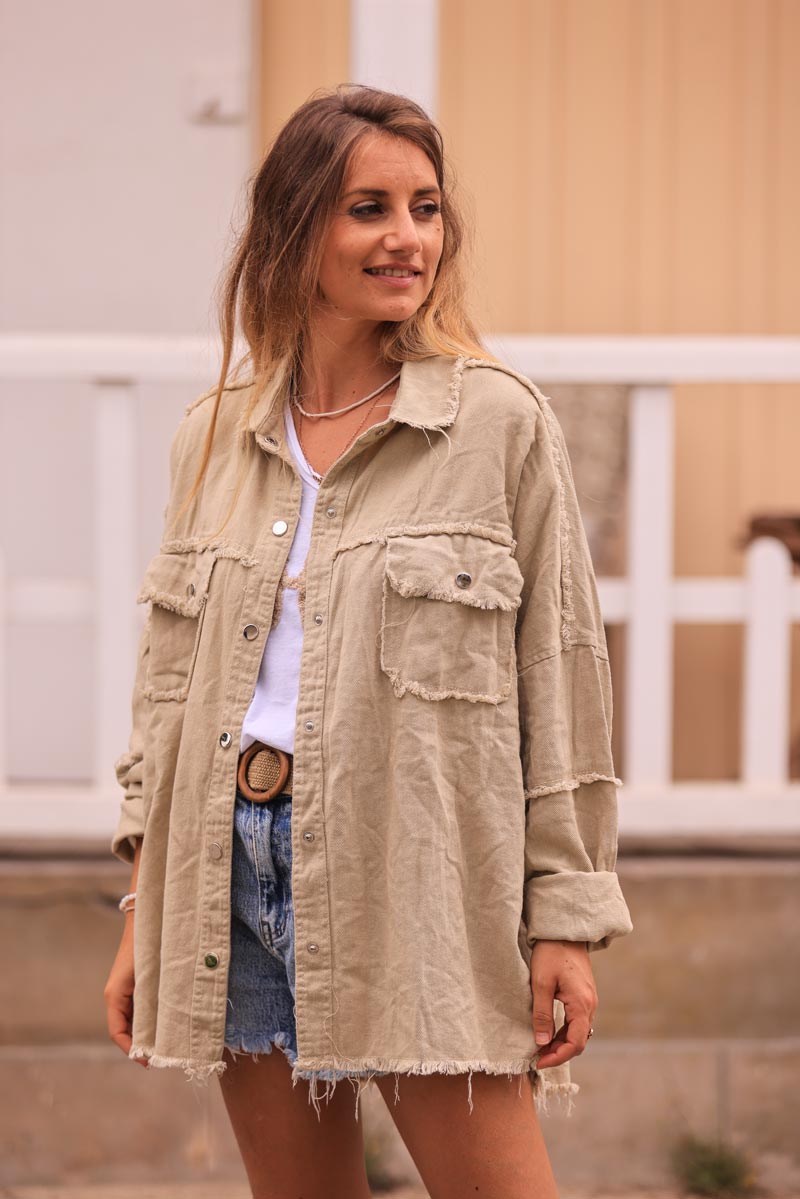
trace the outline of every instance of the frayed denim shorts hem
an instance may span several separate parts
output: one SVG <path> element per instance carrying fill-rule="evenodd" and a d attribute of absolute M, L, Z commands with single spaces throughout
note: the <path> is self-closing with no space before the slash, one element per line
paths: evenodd
<path fill-rule="evenodd" d="M 291 887 L 292 844 L 291 839 L 291 796 L 283 793 L 264 803 L 250 801 L 237 789 L 234 818 L 231 887 L 231 947 L 224 1046 L 234 1057 L 245 1054 L 255 1057 L 280 1049 L 292 1068 L 294 1083 L 300 1078 L 308 1079 L 316 1108 L 316 1082 L 334 1084 L 345 1079 L 361 1084 L 386 1073 L 377 1071 L 295 1070 L 298 1056 L 295 1017 L 295 948 L 293 902 Z"/>

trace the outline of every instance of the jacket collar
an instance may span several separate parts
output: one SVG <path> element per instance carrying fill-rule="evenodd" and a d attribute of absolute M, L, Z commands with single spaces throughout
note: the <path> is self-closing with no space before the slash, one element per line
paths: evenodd
<path fill-rule="evenodd" d="M 435 355 L 422 360 L 402 362 L 398 388 L 387 418 L 419 428 L 437 429 L 453 424 L 459 407 L 461 376 L 466 358 L 462 356 L 457 358 L 445 355 Z M 250 432 L 256 434 L 261 438 L 282 430 L 284 404 L 287 397 L 288 363 L 284 362 L 278 367 L 256 402 L 248 418 L 241 423 L 239 431 L 246 439 Z"/>

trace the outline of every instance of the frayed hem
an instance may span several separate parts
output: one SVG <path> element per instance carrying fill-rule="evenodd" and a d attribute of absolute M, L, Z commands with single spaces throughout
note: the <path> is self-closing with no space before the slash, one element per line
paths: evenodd
<path fill-rule="evenodd" d="M 540 798 L 553 793 L 575 790 L 581 785 L 599 781 L 608 781 L 619 787 L 624 786 L 623 781 L 612 773 L 592 772 L 584 772 L 556 782 L 543 784 L 539 786 L 524 789 L 524 799 Z"/>
<path fill-rule="evenodd" d="M 153 1048 L 147 1047 L 132 1046 L 128 1055 L 131 1060 L 142 1059 L 147 1059 L 148 1068 L 182 1068 L 190 1081 L 201 1083 L 207 1083 L 212 1074 L 222 1074 L 226 1068 L 226 1063 L 222 1060 L 215 1062 L 197 1062 L 190 1059 L 177 1058 L 157 1054 Z"/>
<path fill-rule="evenodd" d="M 520 1076 L 520 1088 L 525 1077 L 531 1087 L 536 1110 L 548 1115 L 550 1099 L 566 1102 L 566 1116 L 571 1115 L 574 1107 L 573 1096 L 581 1089 L 576 1082 L 551 1080 L 537 1070 L 531 1059 L 525 1058 L 506 1063 L 494 1064 L 483 1061 L 462 1061 L 422 1062 L 411 1060 L 387 1059 L 374 1063 L 352 1063 L 352 1068 L 331 1069 L 318 1059 L 302 1066 L 295 1065 L 292 1072 L 293 1087 L 301 1078 L 309 1081 L 309 1100 L 320 1119 L 320 1097 L 329 1102 L 339 1081 L 348 1081 L 355 1090 L 355 1120 L 359 1119 L 359 1100 L 362 1092 L 376 1078 L 395 1074 L 395 1104 L 399 1101 L 399 1075 L 467 1074 L 467 1099 L 471 1114 L 474 1107 L 472 1099 L 472 1074 L 476 1072 L 490 1074 L 506 1074 L 510 1080 L 515 1075 Z M 320 1092 L 319 1083 L 325 1083 L 324 1091 Z"/>
<path fill-rule="evenodd" d="M 555 1082 L 545 1079 L 541 1071 L 531 1071 L 531 1082 L 535 1106 L 538 1113 L 549 1114 L 549 1100 L 553 1098 L 566 1103 L 565 1116 L 571 1116 L 575 1105 L 572 1097 L 580 1091 L 580 1085 L 572 1081 L 566 1082 Z"/>

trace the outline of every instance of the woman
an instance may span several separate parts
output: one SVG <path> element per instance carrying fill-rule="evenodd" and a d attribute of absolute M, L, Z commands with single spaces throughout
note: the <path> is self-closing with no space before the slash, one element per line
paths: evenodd
<path fill-rule="evenodd" d="M 217 1073 L 255 1196 L 368 1197 L 358 1113 L 359 1091 L 374 1078 L 432 1196 L 555 1196 L 556 1189 L 536 1114 L 550 1093 L 571 1098 L 570 1059 L 585 1049 L 597 1001 L 588 954 L 633 928 L 616 876 L 616 779 L 610 750 L 611 690 L 604 629 L 563 435 L 544 395 L 484 349 L 465 311 L 462 220 L 436 125 L 408 98 L 366 87 L 342 86 L 310 98 L 284 125 L 254 179 L 248 220 L 230 270 L 222 304 L 223 365 L 218 386 L 191 403 L 174 437 L 164 536 L 137 598 L 151 605 L 139 649 L 129 750 L 115 764 L 125 797 L 112 851 L 134 865 L 122 940 L 106 989 L 110 1036 L 133 1060 L 182 1068 L 194 1079 Z M 250 346 L 247 376 L 227 382 L 237 319 Z"/>

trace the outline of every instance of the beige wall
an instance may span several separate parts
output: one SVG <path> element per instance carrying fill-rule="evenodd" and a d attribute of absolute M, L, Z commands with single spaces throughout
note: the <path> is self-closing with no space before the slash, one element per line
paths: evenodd
<path fill-rule="evenodd" d="M 349 81 L 349 0 L 260 0 L 261 82 L 261 149 L 265 148 L 291 113 L 317 89 Z"/>
<path fill-rule="evenodd" d="M 527 0 L 441 0 L 439 122 L 477 224 L 473 303 L 484 329 L 498 332 L 652 334 L 798 334 L 800 328 L 800 3 L 790 0 Z M 721 385 L 676 388 L 676 573 L 739 574 L 744 560 L 737 542 L 752 514 L 777 509 L 800 512 L 800 389 L 792 386 Z M 737 777 L 742 630 L 681 626 L 676 631 L 675 773 L 677 778 Z M 264 138 L 315 87 L 348 79 L 346 2 L 264 3 Z M 794 728 L 800 741 L 800 636 L 795 643 Z M 614 684 L 621 698 L 620 646 Z M 712 730 L 698 716 L 716 712 Z"/>

